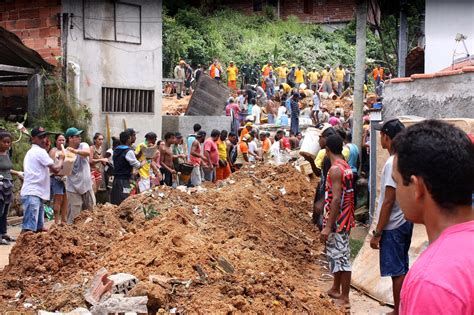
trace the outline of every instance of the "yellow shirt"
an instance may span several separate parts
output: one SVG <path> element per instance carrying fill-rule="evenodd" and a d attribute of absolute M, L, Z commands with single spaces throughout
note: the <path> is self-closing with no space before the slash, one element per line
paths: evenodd
<path fill-rule="evenodd" d="M 238 70 L 236 66 L 235 65 L 233 66 L 229 66 L 227 69 L 228 82 L 229 81 L 236 81 L 237 79 Z"/>
<path fill-rule="evenodd" d="M 227 148 L 226 143 L 219 139 L 217 142 L 217 147 L 220 161 L 221 160 L 227 160 Z"/>
<path fill-rule="evenodd" d="M 326 70 L 323 70 L 321 73 L 322 81 L 327 82 L 325 81 L 330 82 L 331 82 L 331 73 Z"/>
<path fill-rule="evenodd" d="M 344 69 L 341 69 L 337 68 L 335 72 L 336 81 L 339 82 L 343 82 L 344 75 L 345 73 Z"/>
<path fill-rule="evenodd" d="M 278 73 L 278 78 L 286 78 L 288 72 L 288 68 L 286 67 L 279 67 L 276 69 L 277 75 Z"/>
<path fill-rule="evenodd" d="M 295 72 L 295 83 L 304 83 L 304 70 L 297 69 Z"/>
<path fill-rule="evenodd" d="M 139 176 L 144 179 L 148 179 L 150 176 L 150 163 L 146 163 L 145 165 L 138 170 Z M 148 146 L 144 143 L 141 143 L 136 147 L 135 152 L 136 156 L 140 152 L 142 147 L 146 148 Z M 138 161 L 142 162 L 143 161 L 146 159 L 145 154 L 142 153 L 138 159 Z"/>
<path fill-rule="evenodd" d="M 319 79 L 319 73 L 316 71 L 312 71 L 308 73 L 308 77 L 311 83 L 317 83 Z"/>
<path fill-rule="evenodd" d="M 326 156 L 326 151 L 325 149 L 321 149 L 318 153 L 315 160 L 315 164 L 317 168 L 321 170 L 322 169 L 324 157 Z M 344 158 L 346 161 L 349 159 L 350 151 L 346 146 L 344 146 L 342 152 L 342 154 Z"/>
<path fill-rule="evenodd" d="M 291 91 L 291 86 L 286 83 L 282 83 L 283 89 L 284 92 L 286 93 L 290 93 Z"/>

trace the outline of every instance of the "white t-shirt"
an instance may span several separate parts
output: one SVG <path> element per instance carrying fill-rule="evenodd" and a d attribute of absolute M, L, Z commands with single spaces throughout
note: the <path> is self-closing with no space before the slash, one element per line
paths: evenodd
<path fill-rule="evenodd" d="M 252 140 L 252 141 L 248 143 L 249 151 L 255 154 L 257 153 L 257 145 L 255 141 L 256 140 Z M 249 154 L 248 157 L 250 162 L 256 162 L 255 157 Z"/>
<path fill-rule="evenodd" d="M 88 191 L 92 190 L 92 181 L 89 161 L 89 157 L 85 157 L 77 155 L 73 168 L 71 175 L 67 177 L 66 186 L 66 191 L 76 193 L 82 195 Z M 78 150 L 85 151 L 89 151 L 90 149 L 88 143 L 80 143 Z"/>
<path fill-rule="evenodd" d="M 46 150 L 39 146 L 40 145 L 33 144 L 31 148 L 24 157 L 24 179 L 21 194 L 22 197 L 31 195 L 39 197 L 45 201 L 50 199 L 50 183 L 49 166 L 55 164 L 46 151 Z"/>
<path fill-rule="evenodd" d="M 380 213 L 381 209 L 385 196 L 385 190 L 387 186 L 396 189 L 396 184 L 392 177 L 392 172 L 394 156 L 391 156 L 386 162 L 383 169 L 381 177 L 381 186 L 379 200 L 377 207 L 376 217 L 380 217 Z M 392 208 L 389 220 L 384 230 L 392 230 L 397 228 L 406 222 L 402 211 L 397 201 L 395 201 Z"/>
<path fill-rule="evenodd" d="M 278 119 L 282 117 L 282 116 L 286 114 L 286 108 L 285 106 L 281 106 L 278 108 L 277 119 Z"/>
<path fill-rule="evenodd" d="M 315 94 L 313 97 L 313 106 L 312 110 L 317 111 L 319 111 L 320 107 L 320 101 L 319 96 Z"/>
<path fill-rule="evenodd" d="M 252 115 L 254 118 L 254 122 L 258 124 L 260 123 L 261 108 L 257 105 L 254 105 L 252 108 Z"/>

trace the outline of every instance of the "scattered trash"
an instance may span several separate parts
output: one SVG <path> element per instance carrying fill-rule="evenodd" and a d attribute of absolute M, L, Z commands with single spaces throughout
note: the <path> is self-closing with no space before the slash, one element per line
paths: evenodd
<path fill-rule="evenodd" d="M 197 206 L 193 206 L 193 210 L 192 208 L 193 213 L 197 216 L 200 216 L 201 214 L 199 208 Z"/>
<path fill-rule="evenodd" d="M 126 297 L 121 294 L 113 294 L 107 299 L 93 306 L 91 309 L 92 314 L 102 315 L 106 315 L 112 313 L 136 312 L 137 313 L 148 313 L 147 305 L 148 301 L 148 296 Z"/>
<path fill-rule="evenodd" d="M 232 264 L 226 259 L 222 256 L 220 256 L 217 261 L 218 261 L 219 265 L 223 268 L 225 272 L 230 273 L 234 273 L 234 269 L 235 270 Z"/>
<path fill-rule="evenodd" d="M 161 193 L 158 193 L 158 197 L 163 198 L 165 197 L 165 194 L 163 192 L 159 192 Z"/>
<path fill-rule="evenodd" d="M 280 193 L 283 195 L 285 195 L 287 193 L 285 188 L 283 187 L 279 189 Z"/>
<path fill-rule="evenodd" d="M 38 311 L 38 315 L 92 315 L 92 313 L 88 310 L 85 308 L 80 307 L 66 313 L 52 312 L 50 312 L 42 310 Z"/>
<path fill-rule="evenodd" d="M 31 303 L 25 303 L 24 302 L 23 307 L 27 309 L 33 307 L 33 304 Z"/>
<path fill-rule="evenodd" d="M 22 296 L 22 292 L 20 289 L 15 295 L 15 299 L 17 300 Z"/>
<path fill-rule="evenodd" d="M 93 221 L 94 220 L 90 217 L 88 217 L 84 222 L 84 224 L 87 224 Z"/>
<path fill-rule="evenodd" d="M 147 205 L 142 205 L 140 206 L 144 214 L 146 220 L 150 220 L 154 218 L 160 214 L 154 207 L 152 204 Z"/>
<path fill-rule="evenodd" d="M 169 310 L 169 313 L 172 314 L 176 314 L 177 312 L 177 308 L 173 308 Z"/>

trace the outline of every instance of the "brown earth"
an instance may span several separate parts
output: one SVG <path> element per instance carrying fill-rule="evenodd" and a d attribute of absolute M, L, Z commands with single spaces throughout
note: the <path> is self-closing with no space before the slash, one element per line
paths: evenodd
<path fill-rule="evenodd" d="M 148 308 L 151 312 L 176 307 L 179 312 L 188 311 L 204 313 L 236 311 L 265 313 L 274 312 L 294 312 L 334 314 L 340 312 L 322 291 L 322 283 L 317 280 L 321 274 L 316 262 L 322 247 L 318 241 L 319 233 L 311 223 L 309 212 L 313 201 L 314 184 L 291 166 L 275 167 L 263 165 L 254 168 L 245 168 L 216 186 L 211 183 L 204 192 L 190 194 L 166 188 L 159 188 L 165 195 L 160 197 L 157 191 L 130 197 L 119 207 L 108 205 L 95 207 L 94 211 L 83 212 L 73 226 L 55 226 L 47 233 L 27 233 L 20 236 L 10 255 L 10 263 L 0 274 L 0 310 L 21 310 L 25 301 L 48 311 L 68 311 L 80 306 L 87 306 L 82 295 L 99 267 L 106 267 L 111 273 L 122 272 L 134 274 L 141 281 L 131 294 L 149 296 Z M 149 281 L 150 274 L 192 281 L 190 286 L 153 283 Z M 150 220 L 145 220 L 142 207 L 150 204 L 160 215 Z M 200 266 L 206 275 L 201 278 L 196 271 Z M 21 290 L 21 297 L 15 302 L 15 294 Z M 199 210 L 199 216 L 192 211 L 195 205 Z M 230 270 L 222 261 L 231 263 Z M 287 192 L 282 195 L 281 188 Z"/>
<path fill-rule="evenodd" d="M 175 95 L 173 96 L 163 96 L 162 101 L 162 115 L 167 115 L 178 116 L 185 113 L 186 110 L 188 106 L 191 96 L 185 96 L 182 98 L 178 100 Z"/>

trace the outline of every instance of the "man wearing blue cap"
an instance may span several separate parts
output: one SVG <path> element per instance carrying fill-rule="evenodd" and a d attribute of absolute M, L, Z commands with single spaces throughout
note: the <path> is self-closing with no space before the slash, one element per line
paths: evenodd
<path fill-rule="evenodd" d="M 75 218 L 79 215 L 82 210 L 92 210 L 92 209 L 96 202 L 92 186 L 92 180 L 89 161 L 90 151 L 89 145 L 85 142 L 81 142 L 81 135 L 83 131 L 73 127 L 66 130 L 65 136 L 68 146 L 67 150 L 77 155 L 76 158 L 71 175 L 67 176 L 66 189 L 68 200 L 68 213 L 67 220 L 68 224 L 72 224 Z"/>

